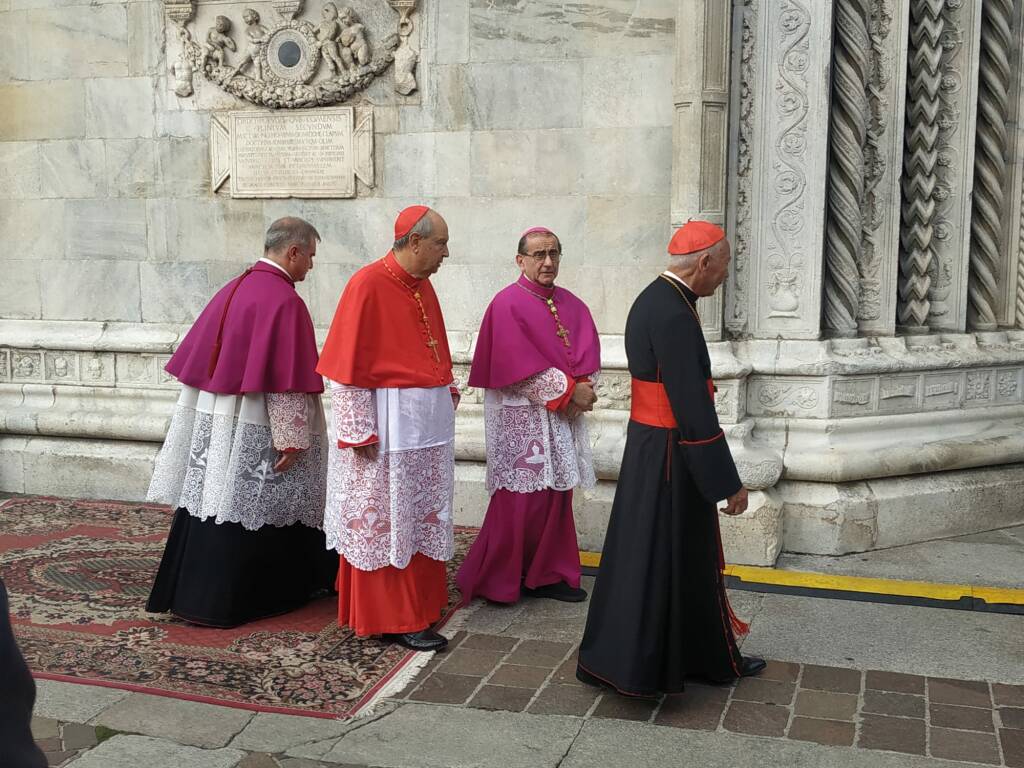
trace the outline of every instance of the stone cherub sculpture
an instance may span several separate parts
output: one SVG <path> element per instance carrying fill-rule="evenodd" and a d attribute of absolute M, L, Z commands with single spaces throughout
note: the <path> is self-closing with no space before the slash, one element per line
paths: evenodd
<path fill-rule="evenodd" d="M 343 26 L 340 40 L 342 47 L 341 53 L 347 68 L 352 69 L 356 66 L 364 66 L 370 61 L 370 48 L 366 38 L 364 25 L 360 23 L 353 10 L 349 6 L 342 9 L 340 19 Z"/>
<path fill-rule="evenodd" d="M 269 34 L 267 28 L 260 23 L 260 15 L 255 9 L 249 8 L 243 11 L 242 18 L 247 27 L 246 33 L 249 43 L 246 53 L 231 75 L 237 74 L 251 64 L 252 68 L 252 77 L 256 80 L 262 81 L 262 52 L 269 40 Z"/>
<path fill-rule="evenodd" d="M 231 24 L 229 17 L 220 15 L 215 18 L 214 26 L 209 28 L 206 39 L 204 60 L 209 60 L 222 67 L 225 65 L 225 49 L 233 52 L 237 50 L 235 42 L 229 35 Z"/>
<path fill-rule="evenodd" d="M 322 21 L 317 28 L 316 34 L 319 46 L 326 63 L 332 72 L 340 72 L 345 66 L 339 48 L 338 42 L 342 32 L 337 6 L 332 2 L 327 2 L 322 9 Z"/>

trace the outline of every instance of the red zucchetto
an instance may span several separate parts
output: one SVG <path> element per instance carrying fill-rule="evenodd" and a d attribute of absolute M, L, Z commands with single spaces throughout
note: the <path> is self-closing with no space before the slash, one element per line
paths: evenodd
<path fill-rule="evenodd" d="M 724 231 L 718 226 L 706 221 L 690 220 L 675 232 L 668 246 L 668 254 L 673 255 L 684 255 L 704 251 L 727 237 Z"/>
<path fill-rule="evenodd" d="M 431 208 L 421 205 L 413 205 L 402 210 L 396 219 L 394 227 L 394 238 L 396 241 L 406 236 Z"/>

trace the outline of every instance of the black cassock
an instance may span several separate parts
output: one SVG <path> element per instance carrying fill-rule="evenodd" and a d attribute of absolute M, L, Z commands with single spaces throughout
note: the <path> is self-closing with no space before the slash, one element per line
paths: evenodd
<path fill-rule="evenodd" d="M 710 360 L 696 311 L 697 296 L 678 280 L 662 275 L 646 288 L 632 305 L 625 328 L 625 345 L 633 386 L 633 406 L 619 478 L 579 655 L 580 679 L 604 682 L 629 695 L 651 695 L 682 691 L 686 677 L 725 680 L 737 677 L 741 661 L 735 634 L 746 629 L 731 613 L 723 582 L 717 502 L 739 491 L 742 486 L 714 407 Z M 651 421 L 678 427 L 650 426 Z"/>

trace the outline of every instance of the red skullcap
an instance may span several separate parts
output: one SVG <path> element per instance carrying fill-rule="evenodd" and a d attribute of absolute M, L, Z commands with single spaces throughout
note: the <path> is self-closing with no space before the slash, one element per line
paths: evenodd
<path fill-rule="evenodd" d="M 668 246 L 668 253 L 672 255 L 684 255 L 704 251 L 727 237 L 724 231 L 718 226 L 706 221 L 690 220 L 675 232 Z"/>
<path fill-rule="evenodd" d="M 394 238 L 396 241 L 406 236 L 413 228 L 426 214 L 431 208 L 421 205 L 413 205 L 402 210 L 396 219 L 394 229 Z"/>

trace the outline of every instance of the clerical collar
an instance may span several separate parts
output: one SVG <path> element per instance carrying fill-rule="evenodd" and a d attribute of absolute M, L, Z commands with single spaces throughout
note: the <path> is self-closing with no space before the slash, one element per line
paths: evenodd
<path fill-rule="evenodd" d="M 689 285 L 683 280 L 674 273 L 669 270 L 665 270 L 662 274 L 674 280 L 684 286 L 691 293 L 696 296 L 697 295 Z"/>
<path fill-rule="evenodd" d="M 553 298 L 555 291 L 555 286 L 548 288 L 539 284 L 528 278 L 525 274 L 521 274 L 517 282 L 520 286 L 529 292 L 545 300 Z"/>
<path fill-rule="evenodd" d="M 389 251 L 383 259 L 383 263 L 386 270 L 402 284 L 411 289 L 416 288 L 422 280 L 413 276 L 405 270 L 399 262 L 393 251 Z"/>
<path fill-rule="evenodd" d="M 293 281 L 289 273 L 285 269 L 275 262 L 265 257 L 261 257 L 258 261 L 268 264 L 276 268 L 285 274 L 288 278 L 288 279 Z"/>

